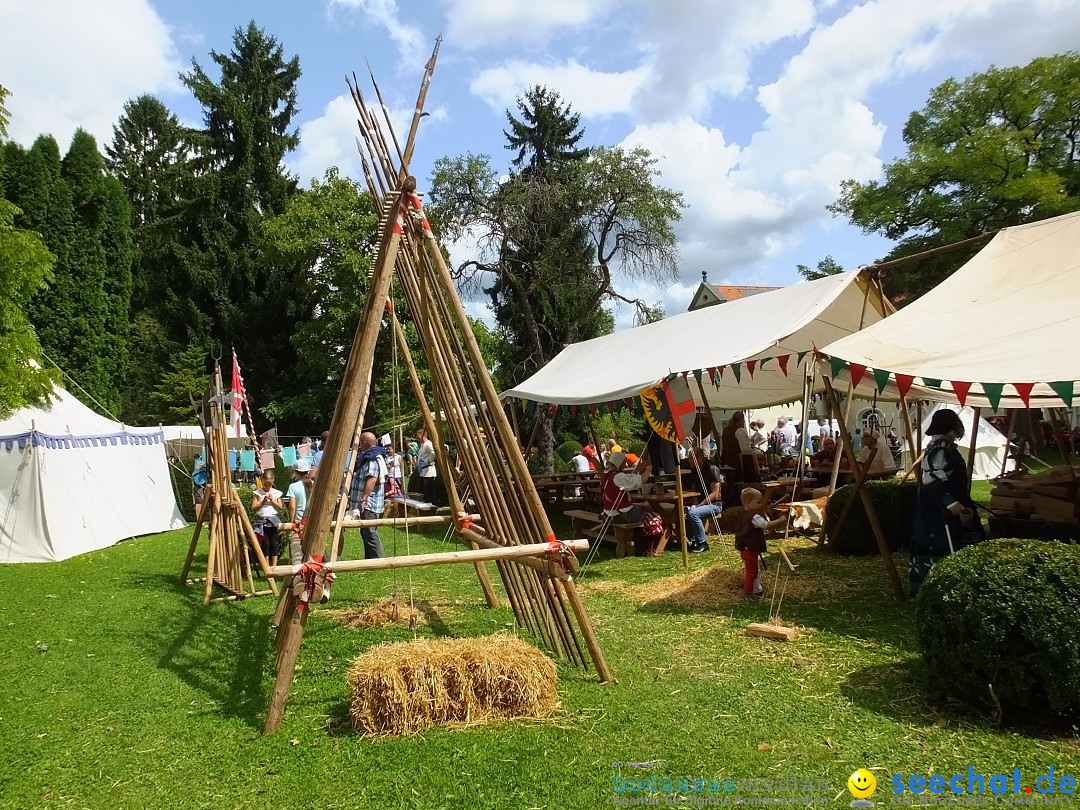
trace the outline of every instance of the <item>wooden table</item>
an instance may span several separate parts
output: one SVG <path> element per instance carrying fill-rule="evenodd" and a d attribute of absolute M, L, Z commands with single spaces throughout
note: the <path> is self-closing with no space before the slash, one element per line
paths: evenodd
<path fill-rule="evenodd" d="M 894 467 L 882 470 L 869 471 L 866 476 L 868 480 L 877 480 L 891 478 L 895 476 L 900 470 Z M 828 475 L 831 479 L 832 469 L 832 464 L 826 466 L 818 465 L 812 465 L 808 468 L 810 472 L 819 475 Z M 854 472 L 846 465 L 842 464 L 839 469 L 839 473 L 853 476 Z"/>
<path fill-rule="evenodd" d="M 659 515 L 664 522 L 666 530 L 657 548 L 657 553 L 662 552 L 671 536 L 678 536 L 679 526 L 678 521 L 684 519 L 684 515 L 679 511 L 677 494 L 674 490 L 666 491 L 656 493 L 646 493 L 639 491 L 630 492 L 631 502 L 641 506 L 647 506 L 652 511 Z M 683 495 L 684 504 L 698 499 L 702 493 L 684 490 Z M 669 504 L 673 507 L 669 509 L 663 508 L 663 504 Z"/>
<path fill-rule="evenodd" d="M 568 491 L 582 490 L 583 494 L 589 486 L 598 484 L 598 474 L 594 471 L 583 473 L 566 473 L 533 476 L 534 485 L 542 502 L 552 502 L 556 507 L 561 506 Z"/>

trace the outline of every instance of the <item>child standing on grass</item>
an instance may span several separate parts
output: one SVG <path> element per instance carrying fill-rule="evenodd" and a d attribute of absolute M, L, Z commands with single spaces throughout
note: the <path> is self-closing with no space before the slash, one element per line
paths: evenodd
<path fill-rule="evenodd" d="M 785 524 L 787 515 L 771 521 L 764 516 L 765 507 L 764 498 L 761 492 L 753 488 L 747 487 L 742 490 L 740 497 L 743 509 L 735 528 L 735 548 L 739 551 L 744 564 L 743 596 L 749 598 L 762 596 L 762 589 L 758 568 L 759 557 L 766 551 L 766 542 L 765 531 Z"/>
<path fill-rule="evenodd" d="M 262 472 L 260 487 L 254 491 L 251 508 L 255 511 L 256 518 L 253 528 L 260 541 L 260 545 L 264 554 L 268 558 L 277 556 L 277 537 L 280 524 L 279 512 L 282 508 L 282 492 L 274 487 L 274 481 L 275 475 L 273 469 L 267 469 Z"/>
<path fill-rule="evenodd" d="M 306 510 L 307 501 L 313 483 L 311 475 L 312 464 L 306 459 L 298 459 L 294 464 L 293 480 L 288 489 L 284 499 L 288 501 L 289 511 L 289 522 L 294 526 L 290 539 L 290 560 L 293 565 L 298 565 L 303 562 L 299 534 L 296 528 L 297 523 L 302 520 Z M 270 558 L 272 565 L 276 565 L 276 555 Z"/>

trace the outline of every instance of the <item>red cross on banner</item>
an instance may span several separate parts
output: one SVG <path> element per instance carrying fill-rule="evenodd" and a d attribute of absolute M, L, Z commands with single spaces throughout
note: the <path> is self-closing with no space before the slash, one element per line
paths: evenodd
<path fill-rule="evenodd" d="M 679 376 L 652 388 L 643 390 L 640 396 L 647 421 L 656 433 L 668 441 L 675 443 L 680 441 L 692 434 L 696 413 L 696 406 L 686 380 Z"/>

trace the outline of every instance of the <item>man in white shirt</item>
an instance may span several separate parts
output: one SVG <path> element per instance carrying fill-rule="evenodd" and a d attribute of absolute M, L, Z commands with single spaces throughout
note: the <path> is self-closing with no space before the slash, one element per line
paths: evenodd
<path fill-rule="evenodd" d="M 588 473 L 591 469 L 589 460 L 580 449 L 577 454 L 573 456 L 570 462 L 574 472 L 578 474 Z M 582 492 L 580 487 L 576 487 L 574 491 L 575 497 L 581 497 Z"/>
<path fill-rule="evenodd" d="M 777 443 L 780 455 L 798 455 L 797 448 L 798 437 L 794 426 L 788 418 L 784 417 L 778 419 L 776 432 L 778 439 Z"/>
<path fill-rule="evenodd" d="M 436 489 L 435 480 L 437 476 L 437 469 L 433 444 L 427 436 L 425 429 L 419 429 L 416 434 L 416 438 L 418 445 L 417 466 L 419 473 L 421 489 L 425 501 L 432 504 L 436 504 Z"/>

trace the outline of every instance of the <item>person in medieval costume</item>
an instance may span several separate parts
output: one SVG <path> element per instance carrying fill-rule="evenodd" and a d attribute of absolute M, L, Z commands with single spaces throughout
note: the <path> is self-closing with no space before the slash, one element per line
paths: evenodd
<path fill-rule="evenodd" d="M 927 431 L 929 442 L 921 466 L 921 474 L 911 546 L 910 591 L 913 598 L 933 566 L 939 559 L 983 538 L 981 522 L 974 515 L 975 505 L 970 496 L 966 464 L 955 442 L 964 436 L 965 428 L 958 414 L 950 409 L 943 408 L 934 413 Z"/>

